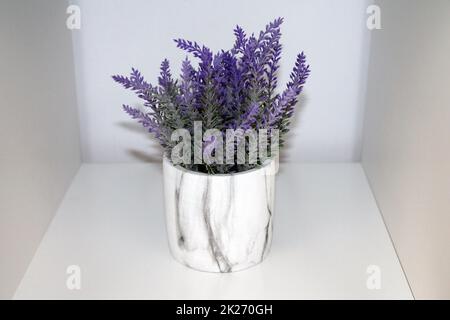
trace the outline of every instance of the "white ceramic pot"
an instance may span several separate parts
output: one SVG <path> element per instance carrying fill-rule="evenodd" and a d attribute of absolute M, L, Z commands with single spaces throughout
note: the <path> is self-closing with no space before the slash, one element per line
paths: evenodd
<path fill-rule="evenodd" d="M 190 171 L 178 166 L 174 166 L 168 158 L 164 156 L 163 164 L 166 222 L 169 244 L 171 252 L 175 259 L 181 263 L 196 270 L 212 272 L 232 272 L 248 268 L 262 262 L 268 253 L 271 246 L 274 200 L 275 175 L 278 163 L 276 159 L 268 160 L 264 166 L 253 170 L 234 174 L 225 174 L 211 175 Z"/>

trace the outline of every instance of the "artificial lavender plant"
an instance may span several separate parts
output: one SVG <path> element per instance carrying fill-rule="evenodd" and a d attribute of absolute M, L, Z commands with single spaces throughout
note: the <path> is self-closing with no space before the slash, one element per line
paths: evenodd
<path fill-rule="evenodd" d="M 289 129 L 290 120 L 293 114 L 297 99 L 310 72 L 303 52 L 298 55 L 288 83 L 284 91 L 280 93 L 276 92 L 278 71 L 282 48 L 280 41 L 281 34 L 280 29 L 283 19 L 279 18 L 268 24 L 258 35 L 252 34 L 248 37 L 241 27 L 237 26 L 234 30 L 236 40 L 232 48 L 214 53 L 208 48 L 195 42 L 179 39 L 175 40 L 177 46 L 196 57 L 200 63 L 194 67 L 188 58 L 183 61 L 179 80 L 173 78 L 169 66 L 169 62 L 166 58 L 161 64 L 161 70 L 157 86 L 146 82 L 140 72 L 133 68 L 130 77 L 115 75 L 112 79 L 135 92 L 144 102 L 142 110 L 123 104 L 123 109 L 154 135 L 164 149 L 169 153 L 177 142 L 171 140 L 171 134 L 175 130 L 183 127 L 192 133 L 194 121 L 201 121 L 204 130 L 212 128 L 218 129 L 225 135 L 225 129 L 267 129 L 269 133 L 274 129 L 279 129 L 279 143 L 281 147 L 285 143 L 283 138 Z M 228 173 L 248 170 L 258 165 L 217 164 L 217 165 L 192 164 L 183 166 L 191 170 L 212 173 Z M 209 143 L 204 143 L 203 148 L 207 148 Z"/>

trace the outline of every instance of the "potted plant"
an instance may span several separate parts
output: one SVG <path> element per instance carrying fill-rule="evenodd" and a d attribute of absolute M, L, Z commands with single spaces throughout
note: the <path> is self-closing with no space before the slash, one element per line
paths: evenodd
<path fill-rule="evenodd" d="M 280 29 L 283 19 L 279 18 L 270 23 L 257 35 L 247 36 L 242 28 L 237 26 L 234 30 L 236 40 L 232 48 L 214 54 L 209 48 L 190 41 L 175 39 L 177 46 L 198 58 L 198 65 L 193 65 L 188 58 L 183 61 L 179 80 L 174 79 L 171 74 L 168 60 L 163 60 L 157 86 L 147 83 L 138 70 L 132 69 L 130 77 L 112 76 L 115 81 L 132 90 L 144 101 L 142 109 L 124 105 L 123 109 L 134 119 L 140 122 L 159 142 L 164 149 L 163 163 L 166 224 L 170 249 L 176 260 L 194 269 L 213 272 L 230 272 L 244 269 L 263 261 L 271 245 L 274 200 L 275 174 L 277 170 L 278 148 L 283 145 L 297 99 L 310 72 L 304 53 L 299 54 L 285 90 L 277 94 L 277 74 L 282 47 L 280 43 Z"/>

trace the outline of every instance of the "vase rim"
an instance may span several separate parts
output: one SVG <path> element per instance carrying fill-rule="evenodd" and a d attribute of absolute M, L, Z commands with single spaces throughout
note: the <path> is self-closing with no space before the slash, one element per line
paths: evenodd
<path fill-rule="evenodd" d="M 215 177 L 213 176 L 224 177 L 237 176 L 251 173 L 259 171 L 264 169 L 270 166 L 273 162 L 277 160 L 277 157 L 272 157 L 267 159 L 262 165 L 255 168 L 244 171 L 231 173 L 220 173 L 212 174 L 201 172 L 200 172 L 189 170 L 179 165 L 174 165 L 165 152 L 163 155 L 163 162 L 167 163 L 168 164 L 172 167 L 185 173 L 188 173 L 193 175 L 206 176 L 210 177 L 208 176 Z"/>

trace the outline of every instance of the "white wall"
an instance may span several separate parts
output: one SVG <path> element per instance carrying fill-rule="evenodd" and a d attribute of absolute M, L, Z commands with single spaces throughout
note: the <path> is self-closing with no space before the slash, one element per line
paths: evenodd
<path fill-rule="evenodd" d="M 362 161 L 376 198 L 416 298 L 431 298 L 450 299 L 450 90 L 450 1 L 444 0 L 426 1 L 386 0 L 378 1 L 382 14 L 382 30 L 373 32 L 371 50 L 364 140 Z"/>
<path fill-rule="evenodd" d="M 259 31 L 268 22 L 279 16 L 285 17 L 285 22 L 282 28 L 284 48 L 281 79 L 283 86 L 294 63 L 296 54 L 304 49 L 312 68 L 312 75 L 307 83 L 302 108 L 297 115 L 292 134 L 284 153 L 288 161 L 352 161 L 359 160 L 366 62 L 368 53 L 368 31 L 365 25 L 367 1 L 355 0 L 338 1 L 330 0 L 311 1 L 265 0 L 253 1 L 231 0 L 224 1 L 190 0 L 152 1 L 144 0 L 80 0 L 74 2 L 80 5 L 82 14 L 82 28 L 74 34 L 74 43 L 83 159 L 88 162 L 139 161 L 159 160 L 161 152 L 156 144 L 120 110 L 122 103 L 137 103 L 138 99 L 111 81 L 111 74 L 127 74 L 132 66 L 139 68 L 150 82 L 155 82 L 160 62 L 165 57 L 169 58 L 176 73 L 185 54 L 174 46 L 172 39 L 179 37 L 195 40 L 208 45 L 215 50 L 232 47 L 233 39 L 233 27 L 239 23 L 248 31 Z"/>
<path fill-rule="evenodd" d="M 44 0 L 34 1 L 15 0 L 0 2 L 0 133 L 0 298 L 10 298 L 23 275 L 55 211 L 80 163 L 79 127 L 77 113 L 71 37 L 65 25 L 67 3 L 63 1 Z"/>

